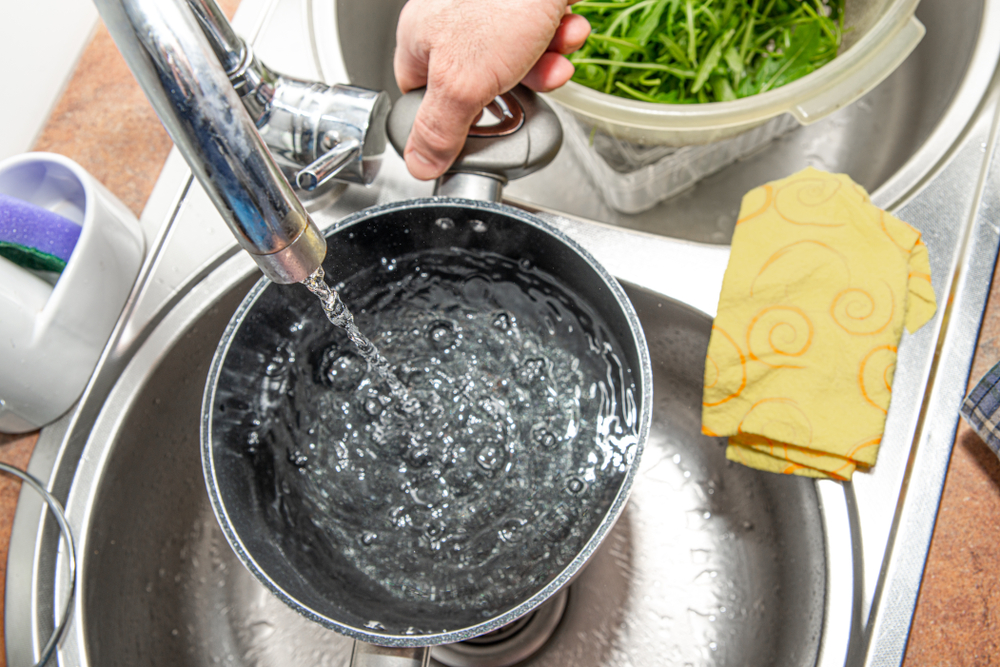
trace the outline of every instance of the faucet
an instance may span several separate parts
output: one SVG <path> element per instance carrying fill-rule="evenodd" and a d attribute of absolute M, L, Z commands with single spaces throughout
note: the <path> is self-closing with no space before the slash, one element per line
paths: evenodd
<path fill-rule="evenodd" d="M 275 74 L 255 57 L 251 47 L 238 37 L 213 0 L 93 0 L 117 46 L 169 134 L 239 242 L 270 280 L 280 283 L 301 282 L 319 268 L 326 254 L 326 241 L 294 191 L 311 191 L 335 180 L 367 184 L 376 176 L 386 141 L 384 124 L 390 106 L 387 94 L 344 85 L 329 86 Z"/>

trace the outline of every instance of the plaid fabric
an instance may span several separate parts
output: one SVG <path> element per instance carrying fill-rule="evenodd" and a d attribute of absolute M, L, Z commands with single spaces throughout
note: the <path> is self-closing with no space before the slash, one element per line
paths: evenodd
<path fill-rule="evenodd" d="M 977 432 L 991 449 L 1000 456 L 1000 363 L 986 373 L 964 400 L 961 409 L 961 414 Z"/>

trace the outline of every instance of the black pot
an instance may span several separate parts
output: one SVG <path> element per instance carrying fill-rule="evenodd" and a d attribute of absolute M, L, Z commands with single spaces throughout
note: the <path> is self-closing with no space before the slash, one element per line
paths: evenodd
<path fill-rule="evenodd" d="M 343 296 L 362 324 L 373 303 L 367 293 L 385 288 L 395 260 L 419 264 L 425 258 L 471 257 L 472 268 L 455 270 L 452 277 L 463 284 L 456 294 L 472 285 L 486 293 L 469 295 L 470 307 L 507 312 L 509 289 L 522 289 L 513 301 L 538 304 L 539 308 L 512 313 L 532 336 L 555 341 L 575 354 L 604 365 L 605 390 L 611 397 L 610 419 L 629 434 L 615 451 L 600 451 L 593 439 L 578 438 L 567 444 L 566 460 L 590 460 L 608 471 L 575 506 L 561 501 L 534 514 L 539 532 L 497 566 L 514 577 L 531 572 L 524 580 L 511 581 L 512 597 L 494 598 L 481 590 L 476 599 L 411 595 L 361 571 L 354 555 L 359 545 L 330 532 L 309 502 L 294 487 L 307 472 L 309 434 L 299 431 L 293 404 L 309 382 L 322 382 L 324 372 L 309 373 L 326 362 L 316 342 L 337 335 L 323 317 L 318 301 L 300 285 L 276 285 L 264 278 L 253 288 L 231 320 L 213 360 L 203 403 L 202 452 L 205 478 L 216 515 L 228 541 L 246 567 L 273 593 L 308 618 L 359 640 L 383 646 L 425 646 L 457 642 L 494 630 L 531 611 L 571 580 L 597 548 L 623 510 L 649 430 L 652 404 L 652 377 L 648 351 L 638 318 L 620 285 L 583 248 L 557 230 L 523 211 L 491 202 L 436 197 L 367 209 L 347 218 L 327 233 L 329 252 L 324 266 L 330 285 L 348 284 Z M 550 525 L 557 518 L 583 535 L 569 553 L 560 553 Z M 276 349 L 301 367 L 297 385 L 284 385 L 273 359 Z M 336 511 L 348 516 L 375 511 L 375 503 L 347 495 Z M 531 442 L 526 428 L 514 429 L 509 455 L 542 445 Z M 263 387 L 271 387 L 266 409 L 259 397 Z M 549 558 L 542 576 L 533 566 Z M 588 485 L 582 477 L 571 489 L 578 491 Z M 518 277 L 518 270 L 528 267 L 530 277 Z M 546 480 L 530 479 L 531 489 Z"/>

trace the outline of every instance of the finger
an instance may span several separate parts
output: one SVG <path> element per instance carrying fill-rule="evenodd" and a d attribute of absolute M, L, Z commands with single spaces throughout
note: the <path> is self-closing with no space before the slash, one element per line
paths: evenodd
<path fill-rule="evenodd" d="M 560 87 L 569 81 L 573 76 L 575 69 L 568 59 L 559 54 L 551 52 L 545 52 L 521 82 L 536 92 L 548 92 Z"/>
<path fill-rule="evenodd" d="M 410 174 L 421 180 L 432 180 L 443 174 L 454 160 L 464 145 L 470 126 L 492 96 L 483 101 L 477 96 L 465 96 L 456 94 L 455 87 L 429 86 L 418 110 L 403 154 Z"/>
<path fill-rule="evenodd" d="M 590 23 L 584 16 L 571 14 L 564 17 L 561 21 L 552 40 L 548 46 L 547 51 L 559 53 L 565 55 L 576 51 L 582 47 L 591 31 Z"/>
<path fill-rule="evenodd" d="M 420 32 L 414 24 L 413 12 L 418 11 L 408 2 L 401 13 L 397 26 L 396 41 L 397 45 L 393 57 L 393 68 L 397 85 L 403 93 L 426 85 L 428 72 L 428 55 L 426 49 L 418 45 L 414 38 Z"/>
<path fill-rule="evenodd" d="M 393 59 L 393 67 L 397 85 L 404 94 L 410 91 L 427 85 L 427 62 L 412 55 L 401 47 L 397 47 Z"/>

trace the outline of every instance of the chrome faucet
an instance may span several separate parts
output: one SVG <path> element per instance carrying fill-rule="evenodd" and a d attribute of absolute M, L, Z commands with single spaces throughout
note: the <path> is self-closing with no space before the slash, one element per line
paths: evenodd
<path fill-rule="evenodd" d="M 322 265 L 327 243 L 288 182 L 307 192 L 334 180 L 368 184 L 375 177 L 386 142 L 384 123 L 390 105 L 386 94 L 348 86 L 329 86 L 282 76 L 266 68 L 234 31 L 213 0 L 94 0 L 100 14 L 130 68 L 175 143 L 241 245 L 252 256 L 266 276 L 278 283 L 300 282 Z"/>

